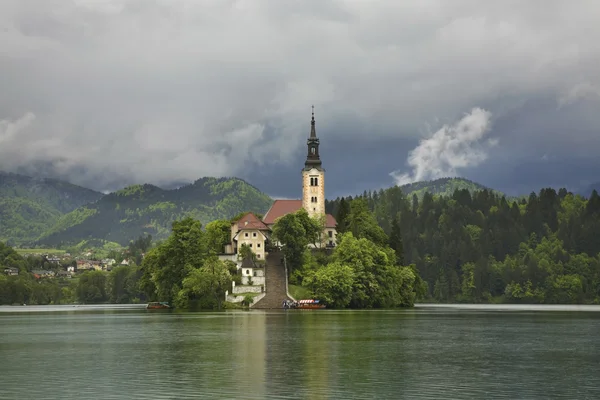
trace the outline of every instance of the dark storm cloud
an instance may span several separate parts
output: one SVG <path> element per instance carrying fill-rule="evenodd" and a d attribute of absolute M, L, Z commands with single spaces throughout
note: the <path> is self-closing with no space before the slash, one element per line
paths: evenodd
<path fill-rule="evenodd" d="M 241 176 L 272 195 L 298 197 L 295 175 L 302 165 L 311 103 L 316 105 L 318 131 L 323 143 L 329 197 L 392 184 L 391 171 L 401 182 L 450 174 L 480 177 L 487 186 L 526 176 L 512 171 L 531 159 L 554 159 L 557 165 L 600 150 L 599 119 L 596 107 L 600 90 L 599 61 L 600 7 L 596 1 L 580 1 L 575 5 L 562 1 L 354 1 L 228 1 L 50 0 L 46 1 L 12 0 L 0 4 L 0 169 L 59 177 L 100 190 L 110 190 L 126 184 L 145 182 L 166 186 L 207 176 Z M 474 111 L 478 122 L 464 123 Z M 474 128 L 467 135 L 463 126 Z"/>

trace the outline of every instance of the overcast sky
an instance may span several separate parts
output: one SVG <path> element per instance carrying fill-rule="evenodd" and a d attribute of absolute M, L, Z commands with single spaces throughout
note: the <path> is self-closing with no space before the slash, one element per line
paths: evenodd
<path fill-rule="evenodd" d="M 410 1 L 162 0 L 4 0 L 0 2 L 0 170 L 60 178 L 98 190 L 114 190 L 133 183 L 152 183 L 166 187 L 208 176 L 240 176 L 272 196 L 300 197 L 300 178 L 310 126 L 310 110 L 314 103 L 328 197 L 443 176 L 463 176 L 512 194 L 525 193 L 550 185 L 574 188 L 600 180 L 600 2 L 596 0 Z"/>

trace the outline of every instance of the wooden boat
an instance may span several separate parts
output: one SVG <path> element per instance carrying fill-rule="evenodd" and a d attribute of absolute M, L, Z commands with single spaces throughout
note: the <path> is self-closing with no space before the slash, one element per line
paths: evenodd
<path fill-rule="evenodd" d="M 295 306 L 295 308 L 300 309 L 322 309 L 327 307 L 325 305 L 320 303 L 320 300 L 308 299 L 302 299 L 304 300 L 299 300 Z"/>
<path fill-rule="evenodd" d="M 149 309 L 169 309 L 171 308 L 167 302 L 149 302 L 146 308 Z"/>

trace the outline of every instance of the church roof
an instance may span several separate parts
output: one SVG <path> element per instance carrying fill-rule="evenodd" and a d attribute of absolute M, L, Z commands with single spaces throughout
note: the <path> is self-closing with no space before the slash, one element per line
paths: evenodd
<path fill-rule="evenodd" d="M 327 214 L 326 217 L 326 222 L 325 227 L 328 228 L 335 228 L 337 224 L 337 222 L 335 218 L 331 214 Z"/>
<path fill-rule="evenodd" d="M 256 266 L 253 260 L 250 256 L 246 256 L 243 260 L 241 266 L 241 268 L 255 268 Z"/>
<path fill-rule="evenodd" d="M 274 224 L 276 219 L 281 217 L 287 214 L 295 212 L 302 208 L 302 200 L 275 200 L 271 207 L 263 217 L 263 222 L 268 225 Z"/>
<path fill-rule="evenodd" d="M 247 229 L 269 230 L 269 228 L 252 213 L 250 212 L 243 216 L 236 222 L 239 230 Z"/>
<path fill-rule="evenodd" d="M 274 224 L 277 219 L 287 214 L 295 212 L 302 208 L 302 200 L 275 200 L 270 209 L 268 210 L 263 219 L 264 224 L 270 225 Z M 330 214 L 326 214 L 325 228 L 335 228 L 337 224 L 336 219 Z"/>

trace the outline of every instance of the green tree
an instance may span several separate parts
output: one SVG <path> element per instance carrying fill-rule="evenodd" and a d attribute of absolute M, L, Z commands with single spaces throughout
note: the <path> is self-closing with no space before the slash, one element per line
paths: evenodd
<path fill-rule="evenodd" d="M 172 302 L 181 290 L 183 281 L 194 268 L 201 268 L 207 255 L 206 246 L 200 222 L 189 217 L 173 223 L 172 234 L 166 241 L 149 252 L 142 263 L 142 276 L 140 284 L 143 289 L 151 299 L 155 299 Z"/>
<path fill-rule="evenodd" d="M 224 252 L 224 247 L 231 242 L 231 225 L 230 221 L 224 220 L 216 220 L 207 224 L 205 228 L 205 236 L 207 249 L 210 254 L 220 254 Z"/>
<path fill-rule="evenodd" d="M 389 244 L 391 248 L 395 251 L 396 257 L 396 265 L 404 265 L 404 254 L 403 243 L 399 223 L 396 215 L 392 220 L 390 237 L 389 238 Z"/>
<path fill-rule="evenodd" d="M 310 219 L 306 211 L 302 209 L 296 213 L 291 213 L 279 218 L 275 223 L 272 229 L 272 238 L 281 244 L 283 253 L 286 258 L 289 273 L 292 273 L 294 269 L 300 268 L 304 264 L 305 256 L 305 251 L 312 238 L 312 233 L 309 225 L 307 233 L 307 226 L 305 226 Z"/>
<path fill-rule="evenodd" d="M 349 266 L 338 263 L 332 263 L 320 268 L 313 273 L 305 277 L 304 281 L 304 285 L 312 288 L 316 297 L 323 301 L 331 308 L 346 308 L 351 303 L 354 281 L 354 270 Z"/>
<path fill-rule="evenodd" d="M 374 216 L 368 208 L 368 205 L 365 199 L 361 198 L 357 198 L 350 203 L 350 212 L 346 218 L 348 232 L 352 232 L 355 238 L 365 238 L 373 242 L 378 245 L 387 245 L 388 241 L 387 236 L 383 230 L 378 224 Z"/>
<path fill-rule="evenodd" d="M 226 265 L 216 258 L 211 257 L 206 260 L 201 268 L 197 269 L 192 269 L 188 276 L 184 278 L 182 288 L 178 294 L 176 303 L 178 307 L 182 307 L 187 308 L 192 307 L 204 298 L 212 298 L 216 303 L 217 309 L 221 309 L 225 296 L 225 292 L 231 283 L 232 277 Z"/>
<path fill-rule="evenodd" d="M 77 296 L 80 302 L 87 304 L 93 304 L 106 302 L 108 298 L 106 290 L 106 274 L 101 271 L 90 271 L 84 273 L 79 277 L 79 281 L 77 289 Z"/>
<path fill-rule="evenodd" d="M 339 234 L 347 232 L 347 218 L 350 211 L 350 207 L 346 199 L 342 197 L 339 202 L 338 211 L 336 217 L 336 232 Z"/>

